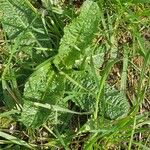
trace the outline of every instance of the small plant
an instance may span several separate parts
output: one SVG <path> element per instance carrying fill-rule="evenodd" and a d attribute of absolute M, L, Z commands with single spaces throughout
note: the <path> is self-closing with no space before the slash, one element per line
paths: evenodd
<path fill-rule="evenodd" d="M 125 10 L 122 10 L 121 15 L 114 21 L 109 15 L 114 12 L 109 7 L 109 11 L 103 12 L 103 6 L 108 6 L 106 2 L 100 3 L 100 1 L 88 0 L 84 1 L 77 13 L 73 12 L 73 15 L 68 17 L 67 8 L 63 8 L 66 2 L 58 3 L 58 7 L 54 5 L 50 2 L 45 0 L 41 1 L 17 0 L 1 0 L 0 8 L 3 14 L 1 20 L 3 29 L 6 35 L 6 45 L 8 58 L 1 78 L 1 82 L 3 94 L 3 101 L 13 116 L 16 121 L 20 123 L 22 128 L 26 128 L 27 132 L 33 131 L 38 133 L 38 129 L 46 130 L 51 134 L 50 139 L 43 147 L 52 147 L 72 149 L 73 143 L 78 138 L 77 142 L 83 140 L 83 149 L 103 149 L 112 147 L 120 142 L 129 140 L 129 149 L 131 149 L 131 145 L 133 141 L 133 134 L 136 126 L 140 126 L 140 124 L 145 115 L 136 116 L 143 95 L 139 94 L 138 99 L 138 103 L 131 108 L 125 92 L 127 76 L 127 72 L 129 59 L 129 51 L 125 47 L 123 52 L 119 54 L 117 45 L 115 38 L 117 33 L 112 31 L 112 27 L 119 30 L 124 22 L 122 22 L 121 18 Z M 123 63 L 123 70 L 121 76 L 121 86 L 117 88 L 108 82 L 109 74 L 114 66 Z M 30 149 L 37 147 L 33 144 L 29 144 L 22 140 L 15 139 L 11 142 L 19 145 L 24 146 Z M 149 63 L 150 53 L 147 51 L 140 51 L 145 59 L 144 70 Z M 15 137 L 0 131 L 2 137 L 9 140 Z M 117 11 L 124 6 L 120 1 Z M 123 62 L 116 54 L 118 55 L 123 53 Z M 110 53 L 110 59 L 104 58 Z M 76 122 L 73 129 L 72 121 Z M 103 47 L 103 37 L 106 43 Z M 144 77 L 142 73 L 140 83 Z M 106 21 L 109 27 L 107 31 Z M 105 14 L 108 20 L 104 19 Z M 105 29 L 105 34 L 101 29 Z M 5 113 L 1 115 L 7 117 Z M 99 143 L 104 143 L 101 147 Z M 121 134 L 122 131 L 126 134 Z M 70 7 L 68 10 L 70 12 Z"/>
<path fill-rule="evenodd" d="M 51 112 L 43 108 L 38 108 L 34 106 L 34 102 L 38 102 L 43 104 L 47 103 L 51 105 L 60 105 L 59 104 L 66 106 L 66 104 L 63 104 L 63 99 L 66 88 L 64 84 L 66 82 L 72 82 L 65 76 L 68 76 L 78 83 L 75 87 L 73 86 L 76 83 L 69 83 L 73 84 L 71 90 L 77 93 L 81 91 L 80 97 L 73 98 L 73 102 L 84 110 L 89 110 L 93 108 L 94 113 L 94 106 L 97 100 L 93 97 L 98 94 L 99 86 L 98 88 L 96 84 L 89 69 L 89 71 L 85 69 L 81 71 L 74 71 L 73 66 L 76 60 L 80 60 L 84 57 L 90 57 L 89 55 L 85 56 L 85 50 L 91 42 L 98 28 L 98 24 L 100 19 L 100 10 L 97 4 L 91 1 L 88 1 L 83 4 L 79 17 L 73 20 L 71 24 L 65 27 L 64 31 L 64 35 L 61 41 L 59 49 L 57 54 L 52 61 L 48 60 L 46 64 L 40 66 L 31 76 L 25 85 L 24 94 L 24 103 L 21 117 L 21 121 L 26 125 L 30 127 L 37 127 L 41 125 L 47 119 Z M 109 118 L 114 119 L 123 115 L 128 112 L 128 107 L 126 99 L 118 92 L 113 89 L 109 88 L 105 91 L 106 97 L 102 100 L 102 106 L 98 109 L 104 109 L 104 114 Z M 88 95 L 87 91 L 91 91 L 90 95 Z M 81 64 L 86 65 L 86 61 Z M 32 114 L 28 112 L 32 110 Z M 92 87 L 88 87 L 89 84 Z M 86 71 L 89 73 L 84 73 Z M 79 72 L 83 72 L 82 74 Z M 83 89 L 80 88 L 83 87 Z M 84 94 L 81 93 L 84 92 Z"/>

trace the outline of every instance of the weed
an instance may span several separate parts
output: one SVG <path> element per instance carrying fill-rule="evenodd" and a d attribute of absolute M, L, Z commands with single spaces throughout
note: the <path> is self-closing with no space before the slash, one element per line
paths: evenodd
<path fill-rule="evenodd" d="M 149 18 L 150 14 L 148 1 L 141 0 L 126 2 L 119 0 L 112 1 L 88 0 L 83 2 L 69 1 L 55 2 L 43 0 L 44 1 L 1 0 L 0 10 L 3 35 L 0 36 L 0 52 L 1 56 L 0 65 L 0 70 L 1 78 L 0 83 L 2 107 L 0 117 L 1 121 L 0 136 L 0 148 L 5 149 L 44 149 L 117 149 L 149 149 L 149 94 L 148 94 L 150 82 L 149 69 L 150 62 L 149 39 Z"/>

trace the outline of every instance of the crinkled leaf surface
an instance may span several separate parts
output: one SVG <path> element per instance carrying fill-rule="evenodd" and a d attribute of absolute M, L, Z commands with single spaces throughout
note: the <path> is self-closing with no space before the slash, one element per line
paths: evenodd
<path fill-rule="evenodd" d="M 43 108 L 38 108 L 34 106 L 34 102 L 56 104 L 60 103 L 61 98 L 63 94 L 64 88 L 64 80 L 63 76 L 53 71 L 53 70 L 50 63 L 48 63 L 41 67 L 36 71 L 32 74 L 28 81 L 26 82 L 24 92 L 24 102 L 23 109 L 21 117 L 21 120 L 26 126 L 35 128 L 41 125 L 46 121 L 48 117 L 51 113 L 51 111 L 47 109 Z"/>
<path fill-rule="evenodd" d="M 110 119 L 116 119 L 124 116 L 127 115 L 127 114 L 129 110 L 129 104 L 125 95 L 123 95 L 123 93 L 118 90 L 117 90 L 113 87 L 111 87 L 111 86 L 107 84 L 104 90 L 104 97 L 102 101 L 101 102 L 100 107 L 100 111 L 103 110 L 104 112 L 104 114 L 105 118 Z"/>
<path fill-rule="evenodd" d="M 38 127 L 48 119 L 49 115 L 53 114 L 52 111 L 45 108 L 41 108 L 35 107 L 34 102 L 54 104 L 57 105 L 61 105 L 61 99 L 63 95 L 64 87 L 64 76 L 55 71 L 51 64 L 47 63 L 39 68 L 38 70 L 33 73 L 25 85 L 24 94 L 24 103 L 21 118 L 21 120 L 26 126 L 35 128 Z M 84 55 L 86 49 L 92 40 L 96 32 L 98 27 L 98 23 L 100 19 L 100 10 L 96 2 L 90 0 L 86 0 L 83 5 L 79 17 L 73 20 L 71 24 L 65 27 L 64 31 L 64 35 L 61 41 L 58 53 L 53 61 L 54 65 L 60 69 L 64 68 L 65 69 L 72 68 L 73 65 L 75 65 L 75 61 L 80 60 L 82 54 Z M 86 70 L 82 71 L 75 71 L 67 74 L 78 84 L 71 83 L 73 82 L 68 81 L 66 85 L 66 90 L 72 92 L 77 93 L 77 96 L 71 100 L 77 105 L 83 109 L 89 111 L 94 110 L 95 103 L 96 99 L 96 95 L 98 92 L 98 88 L 94 78 L 90 72 L 92 70 Z M 129 107 L 126 98 L 121 95 L 120 92 L 113 88 L 108 85 L 104 91 L 104 97 L 100 101 L 99 109 L 100 107 L 100 113 L 103 113 L 106 118 L 113 119 L 119 118 L 127 113 Z M 99 56 L 92 60 L 94 60 L 99 59 Z M 90 63 L 87 60 L 86 63 Z"/>
<path fill-rule="evenodd" d="M 94 112 L 94 108 L 96 100 L 96 95 L 98 92 L 98 88 L 94 78 L 89 71 L 76 71 L 70 76 L 79 84 L 77 85 L 76 85 L 69 81 L 67 83 L 66 90 L 71 91 L 69 92 L 74 91 L 77 95 L 77 96 L 71 99 L 75 104 L 84 110 L 89 111 L 93 110 Z M 119 91 L 107 84 L 105 87 L 104 91 L 104 95 L 103 98 L 101 98 L 99 106 L 100 115 L 101 114 L 103 113 L 105 118 L 110 119 L 116 119 L 121 117 L 127 114 L 129 110 L 129 105 L 125 96 Z M 78 85 L 83 86 L 87 91 L 82 90 Z"/>
<path fill-rule="evenodd" d="M 2 23 L 3 29 L 6 33 L 8 37 L 8 39 L 15 43 L 17 43 L 18 41 L 19 48 L 20 48 L 27 50 L 24 52 L 30 52 L 29 50 L 29 46 L 33 46 L 31 48 L 34 46 L 42 47 L 46 47 L 50 46 L 49 38 L 48 37 L 45 33 L 44 28 L 42 24 L 42 21 L 39 14 L 35 13 L 28 4 L 26 0 L 1 0 L 0 5 L 0 12 L 2 12 Z"/>
<path fill-rule="evenodd" d="M 74 95 L 77 95 L 71 99 L 74 103 L 82 109 L 87 110 L 85 111 L 89 111 L 94 108 L 95 99 L 93 97 L 96 87 L 97 89 L 96 84 L 91 75 L 91 73 L 89 76 L 89 72 L 81 71 L 75 71 L 70 75 L 71 77 L 77 84 L 75 84 L 68 80 L 68 82 L 66 82 L 66 90 L 71 91 L 69 92 L 73 92 Z M 85 90 L 79 87 L 82 87 L 86 89 L 87 90 Z"/>
<path fill-rule="evenodd" d="M 81 54 L 84 54 L 85 48 L 87 48 L 88 44 L 92 41 L 93 37 L 97 30 L 99 21 L 100 19 L 100 10 L 96 2 L 90 1 L 92 0 L 89 0 L 85 1 L 81 9 L 80 15 L 75 19 L 72 22 L 72 23 L 65 27 L 64 31 L 64 35 L 61 41 L 58 54 L 55 58 L 54 60 L 54 64 L 58 67 L 61 68 L 65 67 L 66 68 L 71 68 L 75 61 L 79 59 Z"/>
<path fill-rule="evenodd" d="M 15 1 L 9 0 L 1 0 L 1 5 L 0 7 L 3 14 L 2 18 L 3 28 L 7 33 L 8 37 L 11 39 L 17 35 L 21 32 L 23 32 L 20 30 L 24 30 L 29 24 L 29 23 L 27 15 L 29 15 L 30 12 L 30 17 L 34 17 L 32 12 L 31 14 L 31 10 L 27 7 L 25 7 L 25 1 L 21 0 L 13 0 Z M 25 13 L 28 12 L 27 14 Z"/>

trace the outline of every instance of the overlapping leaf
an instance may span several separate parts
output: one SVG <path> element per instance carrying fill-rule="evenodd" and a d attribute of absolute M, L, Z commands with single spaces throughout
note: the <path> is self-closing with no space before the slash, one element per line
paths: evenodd
<path fill-rule="evenodd" d="M 42 124 L 50 113 L 49 110 L 45 110 L 44 108 L 40 108 L 40 109 L 34 107 L 33 104 L 34 101 L 44 103 L 56 104 L 60 99 L 59 95 L 60 96 L 63 90 L 63 83 L 64 79 L 59 73 L 59 77 L 58 74 L 49 66 L 51 65 L 45 65 L 35 72 L 34 73 L 29 79 L 25 86 L 24 93 L 25 100 L 24 103 L 21 121 L 28 126 L 36 127 Z M 93 36 L 97 29 L 100 16 L 99 8 L 97 4 L 97 3 L 94 2 L 89 0 L 84 3 L 84 4 L 81 10 L 81 12 L 78 18 L 74 20 L 73 21 L 70 25 L 65 28 L 64 35 L 61 42 L 58 55 L 56 56 L 54 60 L 54 64 L 59 68 L 62 64 L 65 68 L 69 67 L 75 63 L 75 60 L 79 59 L 80 55 L 85 52 L 84 51 L 84 50 L 91 41 L 93 38 Z M 28 113 L 31 111 L 32 109 L 32 113 Z"/>
<path fill-rule="evenodd" d="M 58 53 L 54 59 L 54 66 L 52 67 L 51 63 L 47 63 L 34 72 L 25 85 L 24 94 L 24 102 L 23 111 L 21 117 L 22 122 L 27 126 L 36 128 L 46 121 L 49 115 L 53 113 L 45 108 L 38 108 L 34 106 L 34 102 L 54 104 L 61 105 L 61 99 L 63 95 L 64 87 L 64 75 L 60 74 L 58 70 L 63 68 L 64 69 L 72 68 L 77 63 L 76 61 L 80 59 L 83 53 L 84 56 L 85 50 L 92 40 L 97 30 L 100 16 L 99 8 L 96 2 L 88 0 L 83 4 L 79 17 L 75 19 L 72 23 L 65 28 L 64 32 L 64 36 L 61 41 L 60 46 Z M 96 101 L 96 96 L 98 92 L 98 88 L 90 69 L 80 71 L 72 71 L 66 75 L 69 76 L 76 82 L 73 83 L 68 80 L 66 84 L 66 90 L 71 92 L 76 93 L 76 97 L 70 99 L 77 105 L 81 108 L 88 111 L 94 110 L 94 106 Z M 99 109 L 100 114 L 103 113 L 105 117 L 111 119 L 115 119 L 124 115 L 127 113 L 129 107 L 125 97 L 124 97 L 116 90 L 108 85 L 104 91 L 104 96 L 100 102 Z M 96 60 L 96 67 L 98 68 L 101 63 L 97 63 L 97 58 L 100 59 L 98 54 L 93 60 Z M 85 61 L 87 67 L 90 61 Z M 59 67 L 56 69 L 54 67 Z"/>
<path fill-rule="evenodd" d="M 45 47 L 50 46 L 49 38 L 45 33 L 40 16 L 38 13 L 34 12 L 27 2 L 28 1 L 22 0 L 1 0 L 0 5 L 0 11 L 2 14 L 2 23 L 3 29 L 6 33 L 8 37 L 8 39 L 15 43 L 15 44 L 18 43 L 19 48 L 24 50 L 29 53 L 29 52 L 32 53 L 29 48 L 32 48 L 33 46 L 40 47 Z"/>
<path fill-rule="evenodd" d="M 64 31 L 64 35 L 61 41 L 58 54 L 55 58 L 54 61 L 54 63 L 57 67 L 62 68 L 71 68 L 75 61 L 79 59 L 81 54 L 84 54 L 85 50 L 85 49 L 88 45 L 92 41 L 93 37 L 97 30 L 99 21 L 100 19 L 100 10 L 96 2 L 90 1 L 92 0 L 86 0 L 81 9 L 81 11 L 79 17 L 78 17 L 72 21 L 72 23 L 65 27 Z"/>
<path fill-rule="evenodd" d="M 87 91 L 85 91 L 79 87 L 79 86 L 72 83 L 73 82 L 68 82 L 66 90 L 73 91 L 73 93 L 76 93 L 76 97 L 73 97 L 71 100 L 78 106 L 84 110 L 89 111 L 91 111 L 91 109 L 94 113 L 94 108 L 96 100 L 96 95 L 98 92 L 98 88 L 94 78 L 91 74 L 90 72 L 86 71 L 75 71 L 71 76 L 79 85 L 84 87 Z M 107 84 L 105 87 L 103 96 L 100 101 L 99 107 L 99 111 L 102 116 L 103 114 L 105 118 L 112 119 L 116 119 L 126 115 L 127 114 L 129 109 L 129 105 L 125 96 L 113 87 Z"/>
<path fill-rule="evenodd" d="M 21 121 L 27 126 L 33 127 L 37 127 L 41 125 L 48 117 L 51 113 L 51 111 L 44 108 L 36 108 L 38 107 L 34 106 L 34 102 L 56 104 L 60 103 L 60 100 L 63 94 L 64 88 L 64 80 L 63 76 L 53 71 L 52 67 L 51 67 L 50 63 L 48 63 L 41 67 L 31 75 L 25 86 L 24 93 L 24 103 L 21 117 Z"/>

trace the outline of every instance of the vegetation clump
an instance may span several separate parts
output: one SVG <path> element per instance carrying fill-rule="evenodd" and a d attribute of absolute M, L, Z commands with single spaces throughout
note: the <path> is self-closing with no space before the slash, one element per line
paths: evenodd
<path fill-rule="evenodd" d="M 148 1 L 140 0 L 135 0 L 128 2 L 121 0 L 113 0 L 106 1 L 94 0 L 76 1 L 18 0 L 0 0 L 0 19 L 1 23 L 0 36 L 0 72 L 1 76 L 0 85 L 0 149 L 95 149 L 150 149 L 149 128 L 149 105 L 150 77 L 149 72 L 150 59 L 149 40 L 150 6 Z"/>

